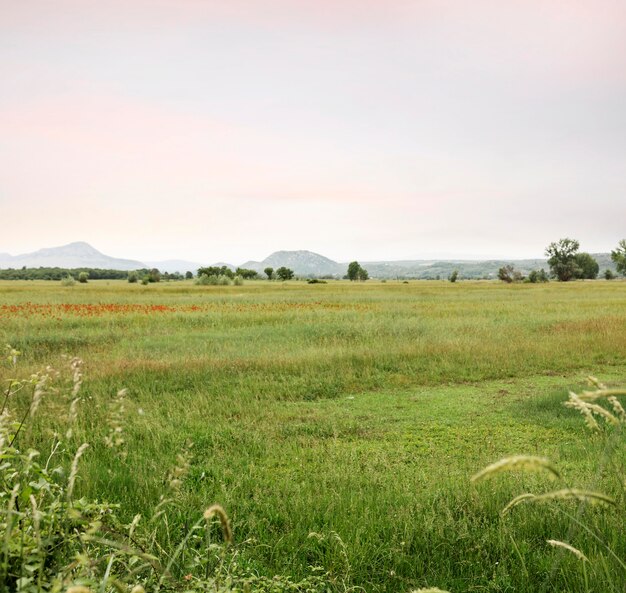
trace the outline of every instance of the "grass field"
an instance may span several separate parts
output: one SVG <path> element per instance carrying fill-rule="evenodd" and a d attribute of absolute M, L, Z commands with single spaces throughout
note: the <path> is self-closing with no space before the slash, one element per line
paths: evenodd
<path fill-rule="evenodd" d="M 85 497 L 119 503 L 125 521 L 156 507 L 181 450 L 192 442 L 190 462 L 172 508 L 165 545 L 175 545 L 208 504 L 219 503 L 228 511 L 234 530 L 237 571 L 268 576 L 289 575 L 295 582 L 319 571 L 330 590 L 403 591 L 429 586 L 454 591 L 626 591 L 626 574 L 607 550 L 626 560 L 624 434 L 590 436 L 579 413 L 562 406 L 569 389 L 579 390 L 591 373 L 610 385 L 626 385 L 626 283 L 604 281 L 511 286 L 489 282 L 346 283 L 323 284 L 250 282 L 242 286 L 202 287 L 180 282 L 143 287 L 113 280 L 66 287 L 51 283 L 0 282 L 0 341 L 23 351 L 19 372 L 25 376 L 48 364 L 60 369 L 64 354 L 84 359 L 83 399 L 73 441 L 92 445 L 83 458 L 76 488 Z M 500 457 L 522 453 L 548 456 L 563 472 L 558 487 L 575 486 L 602 491 L 618 499 L 617 509 L 561 503 L 520 507 L 503 519 L 498 512 L 514 495 L 556 487 L 541 475 L 509 474 L 472 486 L 469 476 Z M 69 399 L 50 395 L 27 438 L 42 448 L 56 422 L 66 418 Z M 127 387 L 120 423 L 123 444 L 107 448 L 116 392 Z M 567 540 L 587 554 L 591 566 L 546 544 L 547 539 Z M 575 516 L 588 530 L 565 520 L 560 508 Z M 4 381 L 14 371 L 3 367 L 0 377 Z"/>

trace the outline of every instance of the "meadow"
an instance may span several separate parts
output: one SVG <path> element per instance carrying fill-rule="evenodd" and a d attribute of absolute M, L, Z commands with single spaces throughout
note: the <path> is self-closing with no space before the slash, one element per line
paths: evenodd
<path fill-rule="evenodd" d="M 590 374 L 609 384 L 626 386 L 626 283 L 622 281 L 506 285 L 492 282 L 332 282 L 310 286 L 303 282 L 248 282 L 241 286 L 196 286 L 189 281 L 136 286 L 122 281 L 94 281 L 65 288 L 54 282 L 0 282 L 0 340 L 22 352 L 17 368 L 1 367 L 0 379 L 33 373 L 48 365 L 65 369 L 71 356 L 83 359 L 81 397 L 70 442 L 91 444 L 81 459 L 75 490 L 86 499 L 117 503 L 123 521 L 130 523 L 137 514 L 148 516 L 175 479 L 175 495 L 158 545 L 176 547 L 206 507 L 217 502 L 227 511 L 235 534 L 222 571 L 268 578 L 267 591 L 410 591 L 424 586 L 461 591 L 626 591 L 625 497 L 626 452 L 623 429 L 590 434 L 580 413 L 563 406 L 569 389 L 579 392 Z M 575 486 L 603 492 L 616 499 L 616 506 L 590 506 L 573 501 L 521 506 L 503 518 L 499 512 L 516 494 L 549 490 L 556 486 L 544 474 L 510 473 L 473 485 L 469 477 L 490 463 L 516 453 L 546 456 L 560 468 L 560 488 Z M 23 441 L 42 450 L 67 418 L 70 399 L 63 390 L 46 395 Z M 545 543 L 550 539 L 566 541 L 585 552 L 589 563 Z M 189 589 L 197 576 L 173 566 L 174 581 Z M 17 411 L 29 407 L 26 391 L 14 399 Z"/>

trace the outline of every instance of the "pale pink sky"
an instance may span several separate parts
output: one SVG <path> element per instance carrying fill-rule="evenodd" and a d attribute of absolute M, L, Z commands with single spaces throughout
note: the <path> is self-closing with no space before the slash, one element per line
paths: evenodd
<path fill-rule="evenodd" d="M 338 260 L 404 259 L 437 256 L 540 256 L 546 244 L 565 235 L 577 238 L 587 252 L 607 251 L 626 233 L 626 1 L 440 1 L 152 0 L 0 1 L 0 188 L 1 252 L 19 253 L 78 240 L 88 241 L 106 254 L 143 260 L 181 258 L 204 261 L 260 259 L 277 249 L 311 249 Z"/>

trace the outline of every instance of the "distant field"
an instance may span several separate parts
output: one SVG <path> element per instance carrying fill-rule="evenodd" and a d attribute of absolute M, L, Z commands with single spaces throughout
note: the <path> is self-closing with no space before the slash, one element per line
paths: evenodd
<path fill-rule="evenodd" d="M 626 385 L 626 281 L 507 285 L 490 282 L 332 282 L 310 286 L 302 282 L 249 282 L 242 286 L 201 287 L 185 282 L 141 286 L 119 281 L 95 281 L 66 288 L 55 282 L 0 282 L 0 340 L 23 351 L 22 373 L 34 372 L 44 365 L 62 366 L 61 354 L 85 359 L 79 437 L 93 444 L 83 461 L 78 488 L 83 495 L 119 503 L 128 519 L 157 505 L 169 470 L 187 441 L 193 442 L 193 456 L 174 518 L 183 529 L 211 502 L 220 502 L 232 517 L 240 564 L 263 575 L 286 574 L 302 579 L 317 565 L 329 573 L 329 586 L 338 591 L 354 586 L 370 591 L 405 591 L 426 585 L 454 591 L 583 591 L 581 569 L 567 558 L 555 564 L 556 553 L 544 541 L 567 538 L 561 517 L 546 507 L 540 512 L 522 508 L 504 521 L 497 513 L 511 497 L 529 489 L 550 487 L 542 477 L 508 476 L 474 487 L 468 477 L 487 464 L 509 454 L 525 453 L 548 456 L 561 467 L 568 485 L 591 486 L 617 496 L 624 511 L 624 490 L 615 476 L 624 471 L 626 455 L 618 453 L 617 470 L 598 472 L 598 460 L 604 459 L 604 441 L 587 435 L 580 415 L 561 406 L 569 388 L 579 389 L 590 373 L 611 384 Z M 117 390 L 128 387 L 123 426 L 125 458 L 103 445 L 109 405 Z M 592 517 L 619 555 L 626 557 L 623 515 L 600 510 Z M 32 437 L 35 444 L 46 439 L 45 413 Z M 593 554 L 596 541 L 582 534 L 579 543 Z M 611 591 L 599 570 L 596 590 Z M 58 414 L 66 411 L 57 400 L 48 406 Z"/>

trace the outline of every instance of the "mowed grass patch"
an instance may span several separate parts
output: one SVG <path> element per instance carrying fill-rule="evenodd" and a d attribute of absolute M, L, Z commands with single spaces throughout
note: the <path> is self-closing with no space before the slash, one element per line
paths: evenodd
<path fill-rule="evenodd" d="M 468 477 L 488 463 L 511 453 L 545 454 L 559 464 L 569 485 L 596 485 L 617 493 L 617 485 L 596 467 L 603 456 L 603 442 L 588 438 L 578 414 L 561 406 L 568 387 L 578 387 L 587 373 L 618 383 L 626 369 L 626 284 L 601 282 L 507 287 L 490 283 L 332 284 L 311 287 L 298 283 L 250 283 L 241 287 L 198 287 L 188 284 L 141 287 L 95 283 L 65 289 L 45 283 L 0 288 L 4 303 L 154 305 L 172 308 L 161 313 L 109 312 L 83 317 L 68 312 L 54 316 L 2 315 L 0 339 L 24 349 L 27 368 L 34 369 L 43 361 L 56 363 L 62 353 L 84 357 L 86 379 L 79 433 L 93 445 L 84 462 L 78 487 L 83 495 L 119 502 L 128 520 L 158 503 L 177 453 L 191 440 L 193 461 L 173 520 L 181 533 L 206 504 L 220 501 L 233 517 L 242 562 L 263 574 L 307 575 L 312 565 L 322 565 L 341 581 L 371 590 L 401 591 L 428 584 L 452 590 L 535 591 L 545 580 L 554 560 L 545 539 L 565 537 L 560 519 L 551 512 L 518 512 L 504 522 L 498 512 L 515 493 L 551 487 L 542 477 L 517 476 L 474 487 Z M 112 395 L 126 386 L 124 431 L 126 459 L 104 445 Z M 611 527 L 617 551 L 625 552 L 612 515 L 598 510 L 596 520 Z M 567 575 L 560 574 L 551 587 L 567 587 Z"/>

